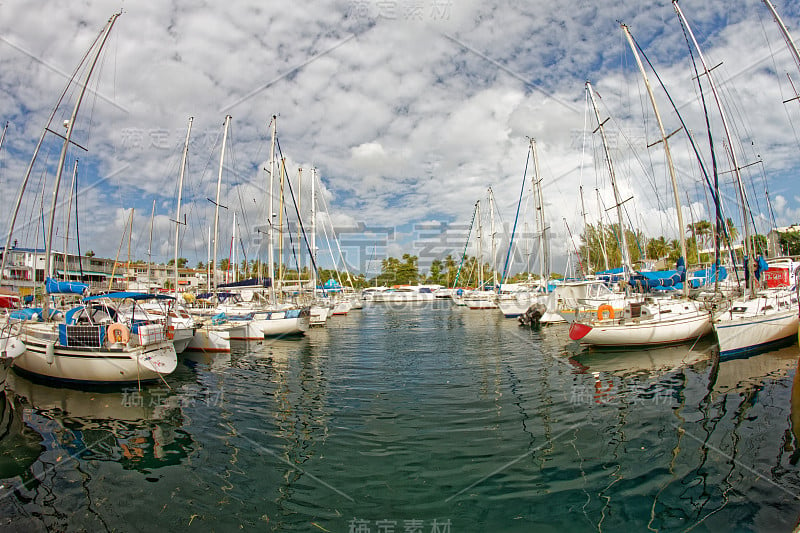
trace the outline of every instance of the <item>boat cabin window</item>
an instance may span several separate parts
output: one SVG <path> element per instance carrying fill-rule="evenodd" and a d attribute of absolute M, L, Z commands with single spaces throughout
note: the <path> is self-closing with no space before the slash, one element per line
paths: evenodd
<path fill-rule="evenodd" d="M 102 324 L 111 323 L 116 321 L 116 312 L 108 307 L 99 305 L 92 305 L 94 306 L 84 308 L 77 312 L 73 320 L 75 324 Z"/>

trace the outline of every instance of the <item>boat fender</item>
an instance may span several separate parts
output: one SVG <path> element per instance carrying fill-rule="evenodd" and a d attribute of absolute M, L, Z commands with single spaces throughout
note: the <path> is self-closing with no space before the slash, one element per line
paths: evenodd
<path fill-rule="evenodd" d="M 54 360 L 54 349 L 55 343 L 51 342 L 50 342 L 46 344 L 45 359 L 48 364 L 53 364 Z"/>
<path fill-rule="evenodd" d="M 173 340 L 175 335 L 175 326 L 173 325 L 169 325 L 167 331 L 167 339 L 169 340 Z"/>
<path fill-rule="evenodd" d="M 614 310 L 612 306 L 608 304 L 604 304 L 598 307 L 597 314 L 598 320 L 604 320 L 606 312 L 608 313 L 608 318 L 613 320 L 615 315 Z"/>
<path fill-rule="evenodd" d="M 120 323 L 114 323 L 109 325 L 107 329 L 107 337 L 111 343 L 127 344 L 130 338 L 130 332 L 124 324 Z"/>

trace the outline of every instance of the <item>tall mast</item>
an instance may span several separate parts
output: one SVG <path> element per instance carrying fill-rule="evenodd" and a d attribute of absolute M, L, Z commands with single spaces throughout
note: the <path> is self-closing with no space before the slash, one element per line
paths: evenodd
<path fill-rule="evenodd" d="M 590 238 L 588 226 L 586 217 L 587 213 L 585 208 L 583 192 L 583 188 L 581 184 L 579 187 L 579 191 L 581 203 L 581 213 L 583 221 L 584 227 L 584 240 L 586 244 L 586 273 L 590 275 L 592 271 L 591 264 L 591 256 Z"/>
<path fill-rule="evenodd" d="M 129 290 L 130 280 L 131 243 L 132 239 L 132 228 L 134 220 L 134 216 L 135 208 L 131 208 L 131 213 L 128 234 L 127 258 L 126 267 L 126 276 L 125 291 Z"/>
<path fill-rule="evenodd" d="M 591 100 L 601 136 L 605 156 L 611 180 L 615 201 L 620 234 L 622 264 L 625 275 L 630 275 L 633 270 L 630 261 L 625 228 L 623 221 L 622 210 L 622 202 L 617 185 L 612 162 L 604 129 L 604 122 L 600 117 L 591 83 L 587 81 L 586 86 L 588 92 Z"/>
<path fill-rule="evenodd" d="M 728 151 L 733 167 L 733 172 L 736 178 L 744 233 L 744 254 L 749 257 L 748 265 L 749 277 L 748 289 L 750 298 L 755 295 L 754 263 L 754 244 L 751 236 L 746 199 L 746 195 L 740 172 L 740 166 L 733 146 L 727 119 L 724 111 L 712 76 L 701 50 L 691 29 L 676 0 L 673 0 L 673 6 L 680 20 L 686 29 L 697 52 L 704 70 L 703 74 L 707 78 L 720 114 L 721 122 L 726 136 Z"/>
<path fill-rule="evenodd" d="M 301 284 L 302 260 L 303 256 L 302 252 L 302 248 L 300 244 L 302 241 L 302 234 L 300 220 L 298 220 L 297 227 L 297 240 L 298 244 L 297 265 L 297 271 L 298 289 L 300 289 Z M 297 209 L 298 213 L 302 213 L 302 166 L 298 170 L 298 181 L 297 188 L 298 192 L 297 197 Z"/>
<path fill-rule="evenodd" d="M 218 237 L 219 213 L 221 189 L 221 185 L 223 170 L 224 158 L 226 147 L 227 136 L 231 119 L 230 114 L 225 117 L 223 137 L 221 148 L 220 160 L 217 185 L 215 201 L 215 211 L 213 231 L 213 266 L 212 273 L 213 279 L 212 287 L 216 289 L 216 272 L 218 269 L 217 259 L 218 255 Z"/>
<path fill-rule="evenodd" d="M 2 134 L 0 134 L 0 149 L 1 149 L 3 144 L 6 133 L 9 126 L 9 122 L 7 121 L 3 129 Z"/>
<path fill-rule="evenodd" d="M 176 297 L 178 293 L 178 283 L 179 279 L 178 268 L 178 264 L 180 229 L 181 223 L 180 218 L 182 195 L 182 191 L 188 154 L 190 134 L 194 117 L 190 117 L 188 121 L 187 133 L 184 145 L 179 178 L 175 223 L 174 256 L 174 267 L 173 271 L 174 279 L 174 289 Z"/>
<path fill-rule="evenodd" d="M 798 67 L 800 67 L 800 52 L 782 20 L 769 0 L 763 0 L 764 4 L 767 6 L 779 27 L 784 38 L 797 63 Z"/>
<path fill-rule="evenodd" d="M 489 197 L 490 217 L 491 247 L 492 266 L 493 274 L 493 291 L 498 292 L 497 283 L 496 252 L 495 229 L 494 197 L 492 188 L 490 186 L 488 190 Z"/>
<path fill-rule="evenodd" d="M 311 265 L 312 295 L 316 296 L 316 283 L 317 285 L 316 273 L 316 194 L 317 168 L 312 168 L 311 195 L 311 248 L 310 252 L 311 256 Z"/>
<path fill-rule="evenodd" d="M 544 213 L 544 204 L 541 184 L 542 180 L 540 174 L 537 149 L 535 139 L 530 139 L 534 164 L 535 180 L 533 185 L 536 192 L 536 203 L 535 208 L 536 212 L 537 228 L 540 233 L 540 266 L 542 278 L 545 282 L 546 288 L 550 275 L 549 242 L 547 236 L 547 229 Z"/>
<path fill-rule="evenodd" d="M 279 187 L 278 210 L 278 257 L 278 281 L 279 285 L 276 288 L 278 294 L 282 294 L 282 288 L 284 272 L 284 243 L 283 238 L 284 190 L 286 170 L 285 167 L 285 158 L 281 158 L 279 174 Z"/>
<path fill-rule="evenodd" d="M 598 205 L 599 218 L 598 221 L 598 229 L 600 236 L 600 242 L 601 248 L 604 264 L 604 269 L 609 271 L 608 257 L 607 250 L 605 242 L 605 234 L 603 226 L 603 217 L 604 211 L 599 189 L 596 189 L 596 193 Z"/>
<path fill-rule="evenodd" d="M 478 284 L 479 290 L 483 290 L 483 272 L 482 249 L 482 230 L 480 206 L 480 201 L 479 199 L 476 205 L 477 221 L 477 252 L 478 274 Z"/>
<path fill-rule="evenodd" d="M 234 283 L 237 281 L 236 276 L 237 267 L 236 266 L 236 213 L 234 210 L 233 215 L 231 250 L 231 264 L 229 265 L 232 275 L 232 280 Z"/>
<path fill-rule="evenodd" d="M 654 94 L 647 75 L 629 29 L 625 24 L 621 25 L 641 73 L 648 93 L 659 129 L 664 150 L 671 181 L 677 215 L 678 229 L 681 254 L 684 259 L 686 268 L 688 268 L 688 258 L 685 235 L 683 218 L 677 183 L 676 175 L 667 136 L 663 124 L 656 102 Z M 688 279 L 683 282 L 683 293 L 684 297 L 688 297 L 689 291 Z"/>
<path fill-rule="evenodd" d="M 52 276 L 52 247 L 54 222 L 59 190 L 68 149 L 74 129 L 75 122 L 91 76 L 96 66 L 103 48 L 119 14 L 113 14 L 106 27 L 97 51 L 88 69 L 85 80 L 81 84 L 81 88 L 68 123 L 58 163 L 52 198 L 50 214 L 48 226 L 45 256 L 45 279 Z M 43 304 L 43 320 L 49 320 L 49 299 L 45 296 Z"/>
<path fill-rule="evenodd" d="M 271 129 L 272 133 L 270 153 L 270 163 L 269 178 L 267 214 L 268 234 L 268 275 L 270 279 L 270 300 L 272 304 L 276 303 L 275 292 L 274 252 L 273 235 L 274 210 L 273 207 L 273 193 L 275 166 L 276 123 L 278 118 L 273 114 L 271 123 L 272 127 Z"/>
<path fill-rule="evenodd" d="M 79 64 L 68 81 L 67 84 L 53 108 L 47 123 L 48 127 L 44 128 L 35 148 L 34 153 L 28 166 L 19 189 L 8 230 L 6 242 L 0 265 L 0 281 L 3 275 L 9 254 L 4 252 L 9 250 L 13 233 L 18 215 L 21 207 L 22 200 L 35 164 L 40 149 L 48 132 L 53 131 L 48 128 L 52 123 L 56 114 L 58 111 L 65 96 L 69 90 L 78 72 L 93 50 L 98 42 L 102 42 L 97 52 L 98 57 L 112 28 L 114 23 L 121 13 L 113 15 L 95 39 L 91 46 L 84 55 Z"/>
<path fill-rule="evenodd" d="M 147 272 L 147 276 L 148 292 L 150 288 L 151 273 L 152 253 L 152 241 L 153 235 L 154 217 L 156 200 L 153 200 L 153 205 L 152 205 L 150 225 L 149 233 L 148 256 Z"/>
<path fill-rule="evenodd" d="M 64 280 L 68 279 L 67 273 L 68 255 L 68 236 L 71 223 L 71 217 L 72 201 L 75 188 L 75 183 L 77 175 L 78 165 L 78 159 L 76 159 L 74 165 L 72 177 L 68 207 L 66 211 L 66 217 L 64 235 L 63 271 Z"/>

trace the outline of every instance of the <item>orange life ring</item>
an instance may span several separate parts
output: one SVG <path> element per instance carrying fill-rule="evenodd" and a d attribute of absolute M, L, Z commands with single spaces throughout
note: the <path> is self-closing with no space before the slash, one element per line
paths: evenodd
<path fill-rule="evenodd" d="M 598 320 L 604 320 L 605 318 L 604 316 L 605 312 L 608 312 L 608 318 L 613 320 L 615 315 L 614 310 L 612 306 L 608 304 L 604 304 L 598 307 L 597 314 Z"/>
<path fill-rule="evenodd" d="M 107 336 L 110 343 L 118 343 L 127 344 L 130 338 L 130 331 L 124 324 L 120 323 L 114 323 L 109 325 L 107 329 Z"/>
<path fill-rule="evenodd" d="M 168 340 L 172 340 L 174 339 L 175 331 L 175 327 L 174 325 L 170 325 L 167 330 L 167 338 Z"/>

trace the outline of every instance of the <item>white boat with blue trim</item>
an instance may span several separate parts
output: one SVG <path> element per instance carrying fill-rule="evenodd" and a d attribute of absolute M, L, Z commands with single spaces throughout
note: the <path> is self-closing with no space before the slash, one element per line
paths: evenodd
<path fill-rule="evenodd" d="M 169 296 L 122 292 L 84 298 L 82 302 L 65 313 L 58 312 L 51 314 L 52 319 L 42 322 L 40 317 L 28 320 L 22 325 L 21 336 L 27 350 L 14 361 L 14 370 L 42 378 L 79 383 L 129 383 L 155 380 L 174 371 L 177 366 L 177 356 L 173 344 L 169 338 L 169 320 L 156 321 L 146 320 L 147 313 L 141 309 L 138 314 L 135 309 L 138 301 L 156 299 L 169 304 L 174 300 Z M 133 311 L 126 317 L 119 310 L 120 305 L 128 306 L 133 302 Z"/>

